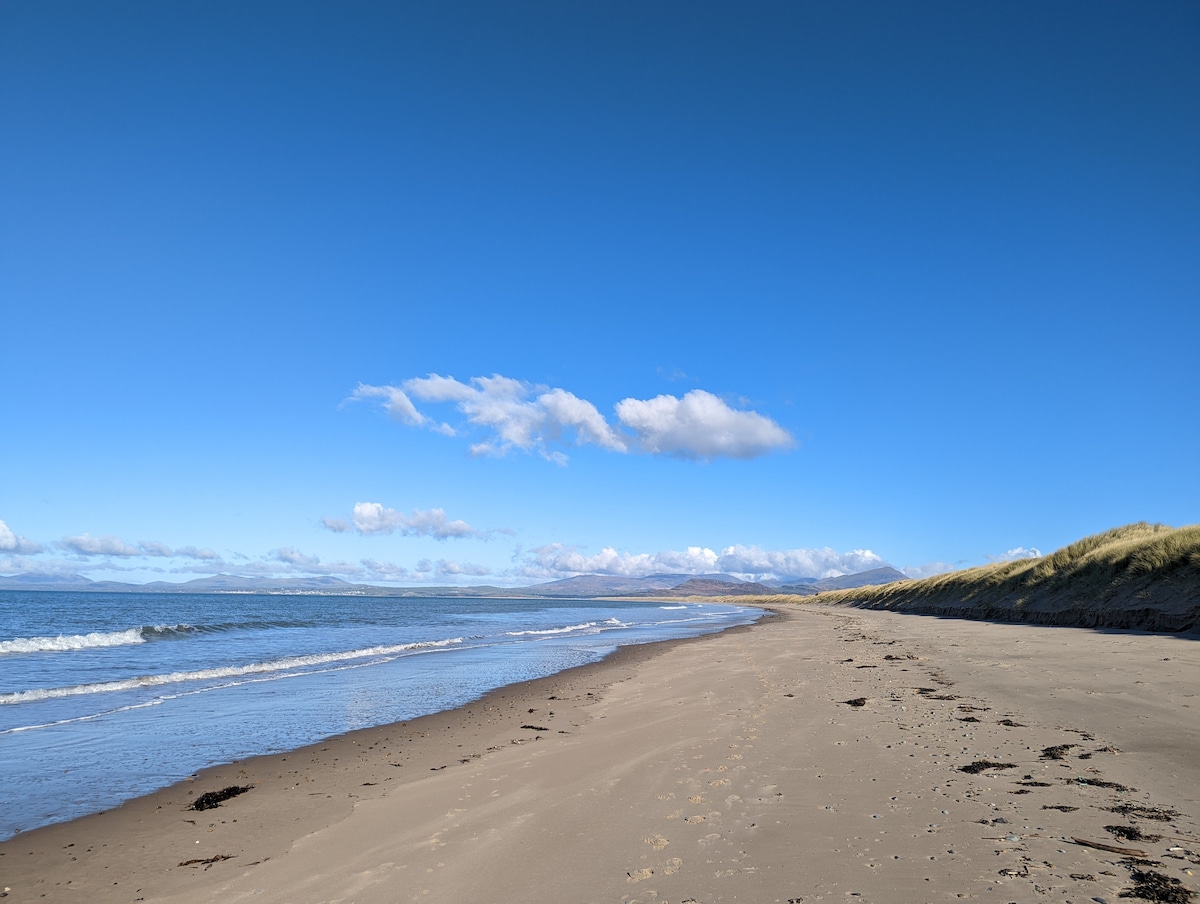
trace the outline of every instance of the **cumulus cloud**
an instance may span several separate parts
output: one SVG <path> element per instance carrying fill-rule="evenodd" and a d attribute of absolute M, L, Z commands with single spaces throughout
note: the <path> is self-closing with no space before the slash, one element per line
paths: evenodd
<path fill-rule="evenodd" d="M 34 555 L 43 551 L 44 547 L 19 535 L 15 534 L 4 521 L 0 519 L 0 551 L 20 555 Z"/>
<path fill-rule="evenodd" d="M 394 386 L 374 386 L 360 383 L 351 394 L 348 400 L 353 401 L 375 399 L 382 400 L 383 407 L 391 418 L 416 426 L 426 425 L 428 419 L 418 411 L 403 390 Z"/>
<path fill-rule="evenodd" d="M 293 547 L 288 546 L 273 550 L 269 555 L 270 561 L 263 563 L 265 570 L 277 575 L 281 570 L 272 563 L 281 563 L 287 567 L 283 572 L 315 575 L 360 578 L 364 575 L 364 568 L 358 564 L 343 562 L 324 562 L 318 556 L 305 553 Z"/>
<path fill-rule="evenodd" d="M 566 464 L 567 456 L 557 447 L 594 445 L 618 453 L 634 452 L 703 460 L 725 457 L 744 460 L 796 445 L 791 435 L 772 419 L 753 411 L 734 408 L 717 396 L 702 390 L 692 390 L 680 398 L 665 394 L 646 401 L 628 397 L 615 405 L 617 427 L 610 423 L 594 404 L 564 389 L 535 385 L 499 375 L 471 378 L 466 384 L 452 377 L 435 374 L 406 381 L 400 387 L 359 384 L 349 399 L 379 399 L 390 416 L 414 426 L 429 426 L 435 422 L 416 409 L 415 402 L 453 405 L 471 427 L 483 435 L 469 446 L 473 455 L 503 455 L 513 450 L 535 453 L 556 464 Z M 444 423 L 438 429 L 453 436 L 457 433 Z"/>
<path fill-rule="evenodd" d="M 220 556 L 210 548 L 199 548 L 190 545 L 174 549 L 160 541 L 143 540 L 133 545 L 112 534 L 94 537 L 87 533 L 64 537 L 57 545 L 61 548 L 80 556 L 85 556 L 171 558 L 178 557 L 202 560 L 219 560 Z"/>
<path fill-rule="evenodd" d="M 403 535 L 428 536 L 441 540 L 452 538 L 475 537 L 481 538 L 486 536 L 486 532 L 477 530 L 462 520 L 449 520 L 443 509 L 414 510 L 411 515 L 375 502 L 359 502 L 354 505 L 352 517 L 352 529 L 363 535 L 391 534 L 398 532 Z M 342 533 L 351 530 L 351 524 L 341 519 L 327 517 L 322 519 L 323 526 L 331 531 Z"/>
<path fill-rule="evenodd" d="M 652 553 L 626 553 L 607 546 L 594 555 L 583 554 L 577 548 L 551 543 L 524 554 L 520 572 L 523 577 L 552 579 L 582 574 L 598 574 L 626 577 L 643 577 L 659 573 L 696 574 L 727 573 L 751 581 L 785 580 L 803 577 L 823 578 L 861 572 L 887 564 L 870 550 L 855 550 L 841 554 L 829 548 L 816 549 L 767 550 L 751 546 L 730 546 L 718 551 L 698 546 Z"/>
<path fill-rule="evenodd" d="M 573 436 L 575 445 L 593 444 L 616 451 L 625 451 L 625 440 L 615 432 L 594 405 L 564 390 L 532 386 L 523 382 L 498 375 L 472 378 L 468 385 L 453 378 L 433 374 L 427 377 L 407 380 L 403 388 L 422 401 L 453 404 L 470 424 L 485 428 L 492 435 L 471 447 L 473 454 L 503 454 L 514 448 L 524 451 L 534 451 L 557 463 L 564 463 L 565 456 L 550 449 L 548 445 L 569 442 Z"/>
<path fill-rule="evenodd" d="M 737 545 L 724 548 L 718 561 L 719 570 L 740 576 L 753 575 L 755 580 L 782 580 L 805 577 L 826 578 L 858 573 L 883 566 L 887 563 L 871 550 L 858 549 L 840 553 L 828 547 L 784 550 L 765 550 L 759 547 Z"/>
<path fill-rule="evenodd" d="M 899 570 L 903 572 L 907 577 L 917 580 L 956 570 L 962 566 L 940 561 L 937 561 L 921 565 L 911 566 L 905 566 Z"/>
<path fill-rule="evenodd" d="M 490 575 L 492 570 L 485 566 L 471 563 L 460 563 L 452 561 L 438 560 L 436 572 L 439 576 L 471 576 L 476 577 Z"/>
<path fill-rule="evenodd" d="M 681 398 L 669 395 L 661 395 L 649 400 L 626 399 L 616 404 L 616 413 L 621 423 L 637 435 L 639 447 L 646 452 L 686 458 L 711 459 L 721 457 L 747 459 L 794 445 L 792 436 L 771 419 L 752 411 L 735 410 L 711 393 L 699 389 L 690 391 Z"/>
<path fill-rule="evenodd" d="M 1041 551 L 1034 547 L 1027 548 L 1022 546 L 1018 546 L 1007 551 L 999 555 L 991 555 L 985 556 L 989 561 L 995 563 L 1000 563 L 1029 558 L 1039 558 L 1043 555 Z"/>
<path fill-rule="evenodd" d="M 126 557 L 141 556 L 146 554 L 143 550 L 113 535 L 105 535 L 93 538 L 88 532 L 79 535 L 69 536 L 62 539 L 61 546 L 68 550 L 84 556 L 111 556 Z"/>
<path fill-rule="evenodd" d="M 408 574 L 408 569 L 393 563 L 374 560 L 362 559 L 361 564 L 366 571 L 372 576 L 379 579 L 392 580 L 403 578 Z"/>
<path fill-rule="evenodd" d="M 190 545 L 177 548 L 174 552 L 174 556 L 183 557 L 209 561 L 220 559 L 220 555 L 210 548 L 198 548 Z"/>
<path fill-rule="evenodd" d="M 492 574 L 491 569 L 482 565 L 443 560 L 432 561 L 426 558 L 419 561 L 415 567 L 416 577 L 422 580 L 454 578 L 462 576 L 480 577 Z"/>

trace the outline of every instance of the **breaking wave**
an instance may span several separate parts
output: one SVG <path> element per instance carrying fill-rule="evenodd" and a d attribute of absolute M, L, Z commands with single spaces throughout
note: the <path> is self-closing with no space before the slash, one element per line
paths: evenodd
<path fill-rule="evenodd" d="M 215 680 L 284 672 L 372 657 L 388 657 L 410 652 L 443 648 L 462 643 L 462 637 L 443 640 L 372 647 L 348 651 L 287 657 L 265 662 L 135 677 L 110 681 L 51 688 L 41 688 L 4 694 L 0 694 L 0 705 L 18 704 L 48 699 L 148 688 L 201 680 Z"/>
<path fill-rule="evenodd" d="M 624 623 L 614 617 L 602 622 L 588 622 L 580 624 L 554 628 L 535 630 L 513 631 L 505 632 L 506 636 L 516 637 L 521 636 L 538 636 L 557 635 L 575 632 L 580 633 L 597 633 L 598 631 L 611 629 L 617 627 L 625 627 Z"/>

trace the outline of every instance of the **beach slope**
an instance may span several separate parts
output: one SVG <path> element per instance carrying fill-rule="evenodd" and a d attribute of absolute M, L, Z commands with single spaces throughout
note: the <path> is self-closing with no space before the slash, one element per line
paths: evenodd
<path fill-rule="evenodd" d="M 1186 900 L 1200 869 L 1200 722 L 1195 695 L 1200 649 L 1194 637 L 932 619 L 882 612 L 799 607 L 756 626 L 683 642 L 627 650 L 607 662 L 505 689 L 458 711 L 350 735 L 292 753 L 243 761 L 101 815 L 28 833 L 0 845 L 0 872 L 10 900 L 335 902 L 463 901 L 681 902 L 1114 901 L 1123 893 L 1174 894 L 1148 900 Z M 186 809 L 200 794 L 230 786 L 250 788 L 209 811 Z"/>

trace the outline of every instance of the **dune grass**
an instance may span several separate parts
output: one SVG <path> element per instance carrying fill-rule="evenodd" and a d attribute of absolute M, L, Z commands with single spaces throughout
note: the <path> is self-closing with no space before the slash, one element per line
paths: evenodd
<path fill-rule="evenodd" d="M 971 568 L 919 580 L 827 592 L 808 597 L 777 596 L 741 598 L 766 603 L 793 603 L 870 608 L 983 619 L 1097 627 L 1119 627 L 1161 631 L 1200 630 L 1200 524 L 1178 528 L 1141 522 L 1089 536 L 1045 556 Z"/>

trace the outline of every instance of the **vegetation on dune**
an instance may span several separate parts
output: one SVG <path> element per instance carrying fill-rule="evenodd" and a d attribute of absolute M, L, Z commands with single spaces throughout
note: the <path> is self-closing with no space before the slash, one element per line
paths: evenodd
<path fill-rule="evenodd" d="M 1139 522 L 1082 539 L 1046 556 L 965 569 L 920 580 L 828 592 L 804 598 L 804 603 L 877 609 L 1003 621 L 1183 632 L 1200 628 L 1200 524 L 1179 528 Z M 800 602 L 796 597 L 774 596 L 757 598 L 764 603 Z"/>

